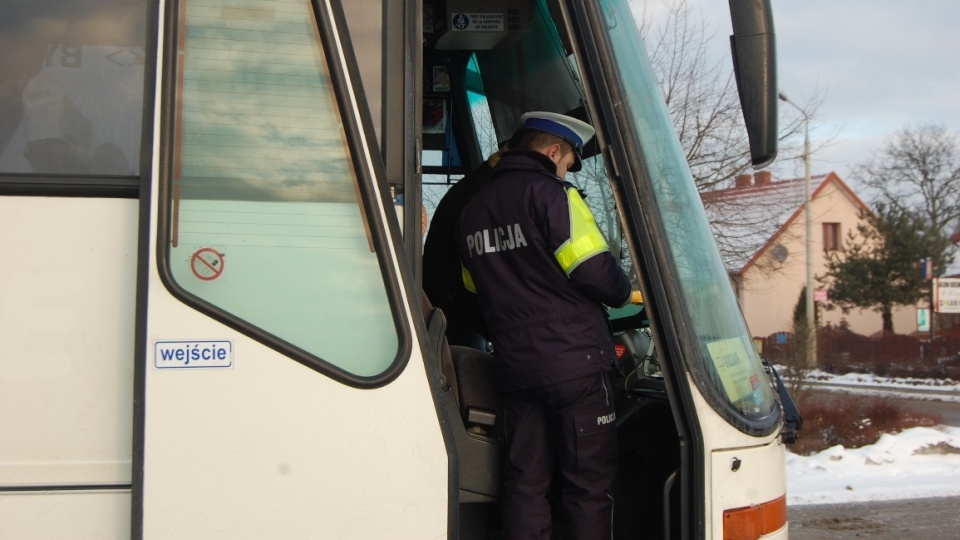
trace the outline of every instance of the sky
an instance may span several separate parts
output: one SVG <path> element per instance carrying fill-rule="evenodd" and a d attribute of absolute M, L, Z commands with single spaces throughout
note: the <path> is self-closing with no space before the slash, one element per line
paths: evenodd
<path fill-rule="evenodd" d="M 885 0 L 771 0 L 777 44 L 779 89 L 801 107 L 818 94 L 823 100 L 811 122 L 812 175 L 836 172 L 845 181 L 850 181 L 852 171 L 882 149 L 889 138 L 905 127 L 926 124 L 943 124 L 950 133 L 960 134 L 960 31 L 960 2 L 953 0 L 913 0 L 908 2 Z M 703 16 L 707 27 L 716 26 L 716 51 L 729 57 L 728 37 L 731 31 L 727 0 L 685 0 Z M 801 156 L 781 154 L 774 165 L 776 170 L 797 178 L 803 175 Z M 657 9 L 655 2 L 664 3 L 671 0 L 647 0 L 647 9 Z M 780 101 L 781 110 L 791 106 Z"/>
<path fill-rule="evenodd" d="M 960 496 L 960 426 L 937 426 L 912 428 L 897 434 L 885 434 L 875 444 L 857 449 L 836 446 L 810 456 L 802 456 L 787 452 L 787 506 L 811 504 L 829 504 L 949 496 Z M 833 382 L 856 387 L 845 391 L 870 395 L 896 395 L 898 389 L 923 387 L 940 394 L 929 398 L 960 403 L 960 383 L 951 381 L 947 384 L 911 379 L 891 379 L 859 374 L 833 376 L 819 371 L 808 375 L 823 382 Z"/>

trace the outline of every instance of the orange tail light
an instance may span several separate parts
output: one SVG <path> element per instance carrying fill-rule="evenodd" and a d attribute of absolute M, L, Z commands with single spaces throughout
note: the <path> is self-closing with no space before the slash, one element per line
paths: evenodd
<path fill-rule="evenodd" d="M 787 521 L 786 495 L 776 499 L 759 505 L 727 510 L 723 513 L 723 540 L 757 540 L 763 536 L 774 532 L 782 528 Z"/>

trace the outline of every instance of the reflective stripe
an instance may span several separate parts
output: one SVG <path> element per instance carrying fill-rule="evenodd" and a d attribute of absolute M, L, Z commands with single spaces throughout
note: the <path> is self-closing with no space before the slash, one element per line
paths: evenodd
<path fill-rule="evenodd" d="M 469 271 L 465 266 L 461 265 L 461 269 L 462 279 L 464 285 L 467 290 L 473 293 L 476 293 L 476 288 L 472 276 Z"/>
<path fill-rule="evenodd" d="M 575 188 L 567 188 L 567 193 L 570 217 L 570 238 L 559 247 L 554 254 L 556 259 L 568 277 L 578 265 L 597 254 L 609 250 L 608 246 L 596 223 L 593 215 Z"/>

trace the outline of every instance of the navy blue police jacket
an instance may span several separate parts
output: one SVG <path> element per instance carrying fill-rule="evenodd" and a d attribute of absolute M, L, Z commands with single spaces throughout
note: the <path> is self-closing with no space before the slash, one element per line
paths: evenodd
<path fill-rule="evenodd" d="M 466 287 L 475 291 L 494 346 L 497 386 L 504 392 L 555 384 L 611 369 L 615 361 L 612 339 L 604 305 L 618 307 L 629 302 L 631 291 L 629 280 L 610 251 L 593 218 L 575 187 L 557 176 L 554 163 L 537 152 L 507 152 L 493 171 L 493 180 L 471 199 L 460 216 L 458 242 Z"/>

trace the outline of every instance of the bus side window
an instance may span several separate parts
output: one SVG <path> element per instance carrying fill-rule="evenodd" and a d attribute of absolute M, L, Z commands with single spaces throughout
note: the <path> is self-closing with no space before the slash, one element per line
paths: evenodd
<path fill-rule="evenodd" d="M 143 93 L 146 4 L 141 2 L 111 0 L 78 4 L 67 0 L 38 3 L 0 3 L 0 19 L 3 23 L 0 69 L 4 79 L 0 84 L 0 174 L 56 174 L 90 176 L 136 176 L 139 169 Z"/>

